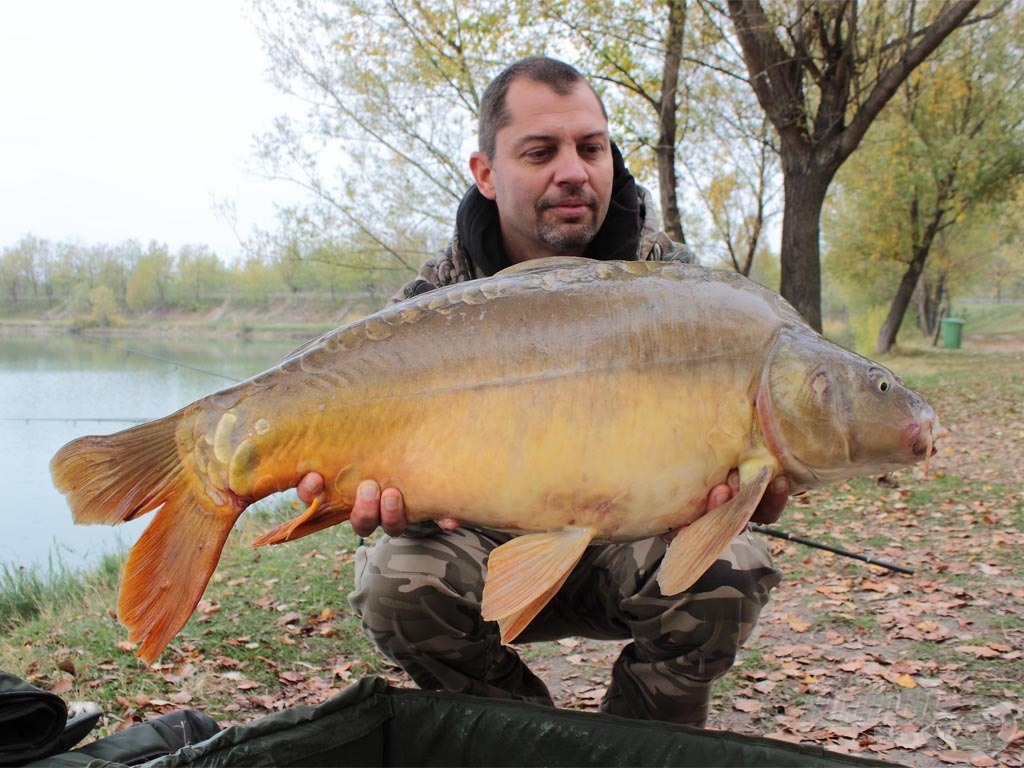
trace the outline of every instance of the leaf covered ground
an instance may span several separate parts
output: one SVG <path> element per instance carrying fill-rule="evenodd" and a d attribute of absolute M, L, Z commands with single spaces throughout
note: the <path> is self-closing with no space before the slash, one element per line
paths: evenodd
<path fill-rule="evenodd" d="M 907 576 L 781 540 L 770 540 L 784 578 L 733 671 L 716 685 L 709 727 L 814 744 L 915 766 L 954 765 L 1024 765 L 1024 489 L 1024 349 L 1004 344 L 985 350 L 926 350 L 886 361 L 926 395 L 949 430 L 928 470 L 905 470 L 882 484 L 867 478 L 794 499 L 778 525 L 791 533 L 875 556 L 915 571 Z M 0 666 L 70 700 L 96 700 L 107 714 L 99 734 L 115 731 L 168 710 L 187 706 L 203 709 L 224 725 L 248 721 L 292 705 L 318 703 L 365 674 L 382 674 L 396 685 L 411 685 L 397 669 L 387 666 L 365 641 L 347 607 L 355 542 L 345 525 L 286 546 L 253 551 L 247 545 L 268 523 L 255 514 L 233 537 L 221 565 L 191 622 L 151 668 L 136 660 L 116 617 L 114 584 L 97 584 L 89 599 L 41 615 L 5 631 L 0 643 Z M 569 639 L 525 648 L 524 653 L 563 707 L 596 709 L 621 644 Z"/>

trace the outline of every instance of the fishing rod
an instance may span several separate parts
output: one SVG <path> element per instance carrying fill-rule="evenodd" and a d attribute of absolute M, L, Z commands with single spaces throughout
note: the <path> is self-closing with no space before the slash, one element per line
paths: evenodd
<path fill-rule="evenodd" d="M 74 423 L 79 422 L 114 423 L 125 423 L 140 424 L 151 420 L 151 418 L 112 417 L 0 417 L 0 422 L 21 422 L 25 423 L 44 422 Z"/>
<path fill-rule="evenodd" d="M 826 551 L 842 556 L 881 567 L 892 571 L 910 575 L 914 574 L 915 570 L 877 559 L 873 555 L 856 553 L 847 550 L 793 535 L 785 531 L 754 523 L 750 523 L 748 527 L 753 531 L 768 536 L 782 539 L 814 548 Z"/>
<path fill-rule="evenodd" d="M 226 380 L 233 383 L 239 383 L 243 380 L 231 376 L 160 356 L 155 354 L 117 345 L 101 339 L 91 338 L 80 334 L 76 336 L 85 341 L 97 344 L 116 351 L 122 352 L 161 362 L 170 365 L 187 369 Z"/>
<path fill-rule="evenodd" d="M 226 380 L 232 383 L 239 383 L 243 380 L 231 376 L 160 356 L 155 354 L 117 345 L 102 339 L 91 338 L 77 333 L 76 338 L 128 355 L 134 355 Z M 140 424 L 151 420 L 150 418 L 110 417 L 75 417 L 71 418 L 51 417 L 0 417 L 0 422 L 22 422 L 26 423 L 43 422 L 60 422 L 64 423 L 81 422 L 114 423 L 127 423 Z"/>

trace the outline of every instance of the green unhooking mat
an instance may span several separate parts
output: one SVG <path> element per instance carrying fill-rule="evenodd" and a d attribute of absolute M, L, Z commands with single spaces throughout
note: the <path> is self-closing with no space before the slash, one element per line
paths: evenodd
<path fill-rule="evenodd" d="M 65 768 L 79 768 L 90 765 L 140 765 L 151 759 L 173 753 L 186 744 L 202 741 L 220 730 L 219 726 L 203 712 L 185 709 L 168 713 L 77 749 L 71 749 L 86 737 L 103 715 L 102 710 L 87 708 L 70 716 L 67 704 L 56 694 L 42 690 L 14 675 L 0 670 L 0 767 Z"/>
<path fill-rule="evenodd" d="M 18 765 L 47 754 L 56 745 L 64 730 L 68 717 L 68 710 L 64 701 L 57 695 L 40 689 L 0 670 L 0 765 Z"/>
<path fill-rule="evenodd" d="M 183 766 L 298 766 L 322 768 L 341 766 L 803 766 L 809 767 L 884 766 L 893 764 L 838 755 L 818 748 L 728 733 L 532 705 L 446 693 L 390 688 L 381 678 L 366 678 L 317 707 L 295 707 L 243 725 L 228 728 L 200 743 L 180 748 L 176 753 L 144 763 L 145 768 L 175 768 Z M 88 768 L 124 768 L 122 763 L 94 760 Z"/>

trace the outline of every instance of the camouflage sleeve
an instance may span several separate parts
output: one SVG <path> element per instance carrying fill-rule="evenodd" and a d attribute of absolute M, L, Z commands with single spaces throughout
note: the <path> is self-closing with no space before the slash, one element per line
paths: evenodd
<path fill-rule="evenodd" d="M 650 191 L 639 185 L 637 187 L 644 219 L 637 259 L 643 261 L 676 261 L 695 264 L 700 264 L 697 255 L 683 243 L 678 243 L 670 239 L 667 234 L 660 230 L 660 216 Z"/>
<path fill-rule="evenodd" d="M 389 305 L 436 289 L 440 287 L 481 277 L 461 248 L 457 234 L 444 249 L 427 260 L 421 267 L 418 275 L 407 283 L 389 299 Z"/>
<path fill-rule="evenodd" d="M 388 304 L 397 303 L 417 295 L 431 291 L 438 287 L 437 266 L 439 261 L 443 259 L 444 253 L 442 252 L 428 259 L 421 267 L 417 276 L 408 282 L 388 300 Z"/>

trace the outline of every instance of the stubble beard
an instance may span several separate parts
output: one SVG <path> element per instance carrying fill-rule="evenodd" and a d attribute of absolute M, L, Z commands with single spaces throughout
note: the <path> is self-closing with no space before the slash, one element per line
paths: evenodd
<path fill-rule="evenodd" d="M 547 224 L 542 222 L 538 229 L 538 236 L 541 241 L 557 253 L 575 253 L 584 250 L 592 241 L 596 235 L 596 229 L 592 223 L 564 224 Z"/>
<path fill-rule="evenodd" d="M 597 197 L 578 190 L 574 190 L 560 199 L 572 197 L 583 197 L 587 199 L 588 211 L 586 215 L 573 220 L 560 220 L 550 211 L 560 200 L 541 199 L 539 206 L 537 233 L 539 240 L 557 253 L 568 254 L 581 253 L 592 241 L 597 234 L 596 219 Z M 556 220 L 552 221 L 550 216 L 555 216 Z"/>

